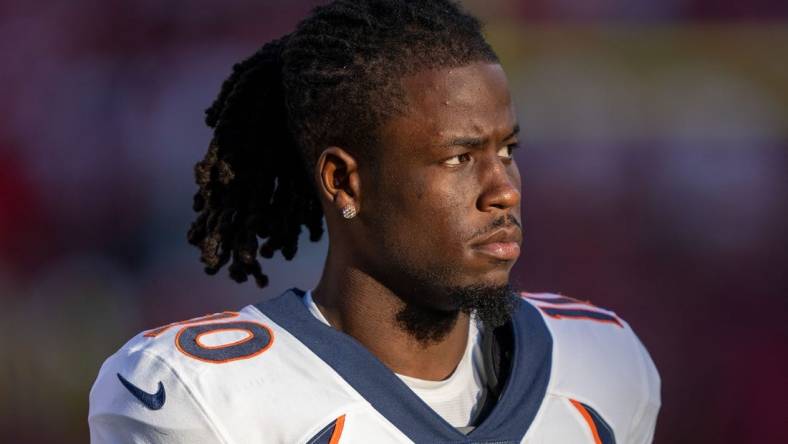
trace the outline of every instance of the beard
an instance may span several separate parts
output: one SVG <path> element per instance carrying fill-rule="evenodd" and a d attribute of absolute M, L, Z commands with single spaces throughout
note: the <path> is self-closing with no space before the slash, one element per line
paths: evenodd
<path fill-rule="evenodd" d="M 442 310 L 406 301 L 403 307 L 396 315 L 396 319 L 400 327 L 423 345 L 439 342 L 446 337 L 456 323 L 460 313 L 465 313 L 488 328 L 493 329 L 504 324 L 509 321 L 518 301 L 510 284 L 500 286 L 478 285 L 459 287 L 444 287 L 441 292 L 456 310 Z"/>

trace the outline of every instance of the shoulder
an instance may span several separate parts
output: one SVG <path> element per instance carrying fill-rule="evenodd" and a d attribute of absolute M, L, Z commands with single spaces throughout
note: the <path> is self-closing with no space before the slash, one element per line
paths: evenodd
<path fill-rule="evenodd" d="M 227 311 L 173 323 L 143 331 L 136 335 L 104 362 L 90 393 L 89 419 L 92 442 L 112 442 L 125 439 L 129 436 L 146 436 L 153 443 L 161 436 L 175 436 L 183 440 L 173 442 L 222 442 L 224 434 L 217 423 L 208 391 L 201 389 L 204 383 L 222 378 L 210 367 L 251 358 L 265 352 L 272 344 L 274 336 L 270 328 L 248 313 Z"/>
<path fill-rule="evenodd" d="M 603 411 L 617 423 L 617 428 L 627 431 L 639 426 L 643 416 L 658 411 L 660 404 L 660 378 L 656 367 L 648 352 L 629 324 L 612 310 L 600 307 L 586 301 L 552 293 L 520 293 L 521 300 L 525 303 L 523 309 L 534 310 L 540 314 L 552 338 L 552 365 L 549 395 L 594 408 L 599 411 Z"/>
<path fill-rule="evenodd" d="M 104 373 L 112 370 L 126 378 L 133 376 L 143 378 L 153 376 L 152 373 L 170 373 L 183 384 L 199 379 L 221 364 L 249 360 L 267 351 L 273 344 L 275 336 L 271 328 L 263 323 L 255 314 L 245 310 L 241 312 L 227 311 L 189 319 L 142 331 L 136 335 L 105 361 L 100 372 L 99 382 Z M 201 364 L 215 364 L 210 366 Z"/>
<path fill-rule="evenodd" d="M 241 310 L 218 313 L 174 323 L 140 332 L 104 362 L 91 391 L 89 421 L 94 442 L 123 442 L 130 436 L 153 436 L 149 442 L 159 442 L 161 436 L 179 437 L 184 442 L 247 442 L 264 440 L 268 442 L 296 442 L 317 422 L 331 416 L 339 405 L 357 404 L 346 385 L 333 371 L 284 328 L 251 305 Z M 156 400 L 157 390 L 164 390 L 164 399 Z"/>
<path fill-rule="evenodd" d="M 653 361 L 648 352 L 629 324 L 612 310 L 597 306 L 588 301 L 577 299 L 563 295 L 548 293 L 524 293 L 520 293 L 521 299 L 541 315 L 553 339 L 553 361 L 555 370 L 574 380 L 605 384 L 608 391 L 611 385 L 627 383 L 637 385 L 643 397 L 659 401 L 659 376 Z"/>

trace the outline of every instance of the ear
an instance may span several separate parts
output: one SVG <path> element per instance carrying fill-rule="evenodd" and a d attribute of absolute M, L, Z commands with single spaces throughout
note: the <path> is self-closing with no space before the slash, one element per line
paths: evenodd
<path fill-rule="evenodd" d="M 343 208 L 353 205 L 357 213 L 361 211 L 360 199 L 361 195 L 361 185 L 357 161 L 352 155 L 342 148 L 333 146 L 325 149 L 321 154 L 316 164 L 315 171 L 319 194 L 334 206 L 338 214 L 342 214 Z"/>

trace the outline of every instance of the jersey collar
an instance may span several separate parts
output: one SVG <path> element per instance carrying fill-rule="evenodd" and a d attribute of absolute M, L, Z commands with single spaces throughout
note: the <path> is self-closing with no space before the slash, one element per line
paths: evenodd
<path fill-rule="evenodd" d="M 449 424 L 425 403 L 390 370 L 355 339 L 322 323 L 310 313 L 302 300 L 304 291 L 294 288 L 277 297 L 254 306 L 295 337 L 331 367 L 389 421 L 413 441 L 441 443 L 519 442 L 527 432 L 543 402 L 549 381 L 552 361 L 552 338 L 543 319 L 535 308 L 519 300 L 511 322 L 502 328 L 511 328 L 513 343 L 512 363 L 509 374 L 497 402 L 485 419 L 466 436 Z"/>

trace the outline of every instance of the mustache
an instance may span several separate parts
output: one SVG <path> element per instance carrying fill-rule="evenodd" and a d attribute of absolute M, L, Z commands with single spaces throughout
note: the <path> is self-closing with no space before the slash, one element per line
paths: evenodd
<path fill-rule="evenodd" d="M 495 231 L 499 229 L 508 227 L 512 226 L 516 226 L 518 229 L 522 230 L 521 224 L 513 215 L 509 214 L 508 215 L 499 217 L 493 221 L 491 225 L 480 230 L 473 234 L 471 240 L 484 236 L 491 232 Z"/>

